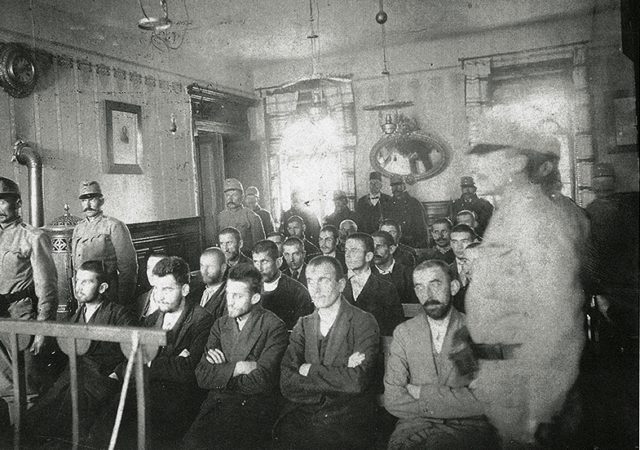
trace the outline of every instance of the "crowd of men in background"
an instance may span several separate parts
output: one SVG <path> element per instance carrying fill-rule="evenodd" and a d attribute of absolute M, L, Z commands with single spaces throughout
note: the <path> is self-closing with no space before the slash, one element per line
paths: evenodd
<path fill-rule="evenodd" d="M 148 365 L 150 437 L 157 447 L 181 445 L 185 448 L 277 448 L 286 449 L 371 448 L 394 416 L 388 448 L 497 448 L 500 437 L 483 413 L 482 403 L 470 387 L 473 377 L 465 338 L 465 293 L 473 278 L 473 260 L 493 211 L 491 203 L 477 197 L 473 178 L 461 177 L 461 198 L 453 203 L 452 216 L 434 219 L 429 227 L 422 204 L 408 194 L 402 178 L 391 179 L 392 196 L 383 193 L 380 173 L 370 173 L 368 194 L 358 199 L 353 212 L 343 191 L 334 192 L 335 211 L 320 222 L 298 191 L 291 195 L 291 208 L 283 212 L 277 229 L 269 212 L 261 207 L 258 188 L 244 188 L 237 179 L 224 180 L 225 209 L 218 214 L 218 246 L 205 249 L 200 256 L 200 282 L 190 281 L 190 269 L 183 259 L 162 253 L 148 255 L 145 272 L 151 289 L 132 300 L 138 268 L 131 237 L 124 223 L 101 212 L 105 199 L 97 181 L 82 183 L 79 197 L 86 217 L 75 229 L 72 240 L 75 297 L 79 306 L 68 321 L 92 325 L 136 325 L 169 331 L 169 342 Z M 25 320 L 55 320 L 57 276 L 47 235 L 23 222 L 19 215 L 21 192 L 13 181 L 0 177 L 1 316 Z M 78 357 L 80 432 L 84 444 L 103 448 L 109 442 L 127 362 L 117 344 L 93 341 L 87 352 Z M 47 384 L 29 361 L 46 349 L 46 339 L 36 335 L 27 354 L 28 390 L 40 395 L 26 415 L 24 426 L 35 445 L 50 446 L 53 440 L 69 438 L 71 426 L 71 379 L 68 365 Z M 135 443 L 135 395 L 130 395 L 124 408 L 120 444 L 127 448 Z M 12 394 L 11 353 L 3 338 L 0 342 L 1 394 L 7 400 Z M 603 294 L 598 306 L 606 318 L 626 320 Z M 392 337 L 385 368 L 381 354 L 382 336 Z M 411 304 L 421 311 L 410 315 Z"/>

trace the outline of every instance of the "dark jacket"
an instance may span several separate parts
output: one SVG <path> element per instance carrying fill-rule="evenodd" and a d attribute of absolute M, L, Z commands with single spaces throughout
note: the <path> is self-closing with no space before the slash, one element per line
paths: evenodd
<path fill-rule="evenodd" d="M 335 211 L 331 214 L 325 217 L 323 221 L 323 225 L 332 225 L 339 229 L 340 223 L 344 220 L 352 220 L 357 223 L 357 216 L 355 212 L 351 210 L 348 207 L 343 210 L 339 211 Z"/>
<path fill-rule="evenodd" d="M 377 267 L 373 264 L 371 268 L 373 276 L 374 275 L 393 284 L 396 288 L 402 303 L 419 303 L 414 290 L 413 275 L 413 268 L 408 268 L 396 260 L 392 272 L 389 274 L 381 274 Z"/>
<path fill-rule="evenodd" d="M 368 194 L 359 198 L 356 204 L 355 210 L 357 217 L 358 230 L 370 234 L 377 230 L 378 230 L 380 222 L 385 218 L 390 217 L 390 211 L 392 203 L 392 197 L 384 193 L 380 193 L 380 198 L 378 202 L 375 206 L 371 204 L 370 198 Z"/>
<path fill-rule="evenodd" d="M 354 299 L 351 281 L 348 281 L 343 294 L 349 303 L 357 306 L 363 310 L 372 314 L 376 319 L 379 325 L 382 336 L 391 336 L 395 327 L 404 320 L 404 315 L 400 299 L 397 290 L 393 284 L 385 280 L 379 278 L 372 273 L 369 277 L 357 299 Z"/>
<path fill-rule="evenodd" d="M 270 212 L 262 208 L 261 206 L 257 205 L 256 209 L 252 209 L 261 219 L 264 228 L 265 236 L 274 231 L 273 219 Z"/>
<path fill-rule="evenodd" d="M 214 321 L 221 317 L 227 313 L 226 295 L 226 282 L 225 280 L 219 288 L 207 302 L 203 308 L 212 316 Z M 205 283 L 201 283 L 198 287 L 188 294 L 187 301 L 194 304 L 199 305 L 206 287 Z"/>
<path fill-rule="evenodd" d="M 422 203 L 404 191 L 403 193 L 396 197 L 392 197 L 392 205 L 389 217 L 395 220 L 400 224 L 402 231 L 401 242 L 414 248 L 427 246 L 428 238 L 428 230 L 426 214 L 423 207 Z"/>
<path fill-rule="evenodd" d="M 307 288 L 306 273 L 307 264 L 303 264 L 301 268 L 299 269 L 298 270 L 298 276 L 296 277 L 293 276 L 291 268 L 289 267 L 282 271 L 282 273 L 288 276 L 304 285 Z"/>
<path fill-rule="evenodd" d="M 314 308 L 307 290 L 302 284 L 294 280 L 287 275 L 281 274 L 277 288 L 271 292 L 263 292 L 261 295 L 261 303 L 264 308 L 273 312 L 281 319 L 285 322 L 287 329 L 291 330 L 299 318 L 313 312 Z"/>
<path fill-rule="evenodd" d="M 290 337 L 290 341 L 282 361 L 280 386 L 283 396 L 288 400 L 279 419 L 278 430 L 292 430 L 287 424 L 301 416 L 309 418 L 297 434 L 287 433 L 281 437 L 285 444 L 291 444 L 295 447 L 309 438 L 308 428 L 313 430 L 312 435 L 342 444 L 341 448 L 350 447 L 347 443 L 366 436 L 372 426 L 374 402 L 373 375 L 379 353 L 380 334 L 377 324 L 373 316 L 349 304 L 343 297 L 338 315 L 328 335 L 323 358 L 320 351 L 320 318 L 317 311 L 299 320 Z M 356 352 L 365 353 L 365 360 L 355 368 L 347 368 L 349 357 Z M 300 366 L 305 363 L 311 364 L 308 376 L 301 376 L 298 371 Z"/>
<path fill-rule="evenodd" d="M 243 329 L 239 332 L 235 319 L 225 316 L 218 319 L 211 329 L 204 353 L 196 370 L 196 376 L 200 387 L 209 391 L 196 419 L 184 439 L 184 448 L 257 448 L 269 438 L 268 433 L 277 415 L 279 402 L 278 385 L 280 374 L 279 366 L 288 341 L 288 334 L 283 322 L 274 314 L 257 305 L 253 309 Z M 250 373 L 232 377 L 237 361 L 255 361 L 258 367 Z M 220 364 L 212 364 L 206 360 L 206 351 L 219 348 L 225 356 L 227 362 Z"/>
<path fill-rule="evenodd" d="M 301 209 L 293 208 L 282 212 L 280 220 L 280 233 L 286 236 L 288 235 L 287 230 L 287 222 L 289 218 L 296 215 L 302 218 L 306 226 L 305 233 L 308 239 L 314 242 L 318 241 L 320 229 L 320 223 L 316 215 L 308 206 Z"/>
<path fill-rule="evenodd" d="M 413 269 L 416 265 L 416 253 L 414 249 L 401 243 L 399 243 L 393 255 L 395 260 L 400 263 L 406 267 Z"/>

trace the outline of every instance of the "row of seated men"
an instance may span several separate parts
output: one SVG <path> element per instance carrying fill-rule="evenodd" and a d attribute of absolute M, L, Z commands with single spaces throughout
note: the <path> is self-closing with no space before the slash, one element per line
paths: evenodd
<path fill-rule="evenodd" d="M 238 252 L 241 245 L 238 230 L 226 229 L 219 234 L 220 247 L 207 248 L 200 257 L 201 285 L 190 290 L 188 266 L 182 259 L 159 254 L 148 257 L 147 273 L 152 289 L 139 297 L 131 309 L 108 301 L 104 295 L 108 288 L 108 277 L 99 261 L 86 261 L 76 274 L 75 294 L 80 306 L 70 321 L 108 325 L 141 325 L 169 330 L 169 342 L 149 365 L 149 412 L 153 448 L 182 446 L 186 448 L 369 448 L 378 437 L 375 396 L 382 391 L 383 377 L 380 336 L 394 336 L 384 376 L 384 407 L 400 420 L 389 441 L 389 448 L 406 448 L 439 445 L 443 448 L 493 448 L 498 443 L 493 429 L 482 415 L 480 406 L 467 386 L 471 378 L 456 367 L 454 355 L 465 342 L 454 342 L 454 333 L 464 326 L 464 316 L 452 304 L 462 285 L 452 272 L 453 266 L 438 258 L 404 270 L 410 280 L 412 300 L 422 305 L 421 313 L 405 323 L 397 287 L 371 268 L 381 262 L 374 257 L 391 251 L 395 244 L 388 232 L 355 233 L 346 238 L 344 258 L 320 254 L 304 264 L 306 286 L 279 270 L 282 259 L 277 244 L 265 239 L 253 247 L 252 261 Z M 114 421 L 126 362 L 117 344 L 93 341 L 88 352 L 79 358 L 81 435 L 84 444 L 106 448 Z M 49 447 L 53 439 L 68 436 L 71 427 L 69 377 L 68 367 L 27 413 L 25 428 L 28 436 Z M 130 394 L 119 439 L 122 449 L 133 445 L 136 427 L 134 395 Z M 297 252 L 305 260 L 302 241 L 290 237 L 281 245 L 290 270 Z M 227 244 L 235 238 L 235 251 Z"/>

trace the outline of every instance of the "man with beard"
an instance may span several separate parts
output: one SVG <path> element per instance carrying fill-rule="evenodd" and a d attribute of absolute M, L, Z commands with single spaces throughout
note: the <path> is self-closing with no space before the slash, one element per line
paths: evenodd
<path fill-rule="evenodd" d="M 72 255 L 74 270 L 77 271 L 83 262 L 91 260 L 102 261 L 107 271 L 109 288 L 105 295 L 112 301 L 116 301 L 124 305 L 131 305 L 136 288 L 138 268 L 136 252 L 127 226 L 119 220 L 103 214 L 102 209 L 105 201 L 99 184 L 95 181 L 86 181 L 81 184 L 79 196 L 86 218 L 77 224 L 72 234 Z"/>
<path fill-rule="evenodd" d="M 217 221 L 218 229 L 221 230 L 230 227 L 237 229 L 240 233 L 242 245 L 241 249 L 245 254 L 249 255 L 255 243 L 265 238 L 265 234 L 262 222 L 259 216 L 251 210 L 243 206 L 244 192 L 242 184 L 235 178 L 224 179 L 223 188 L 226 208 L 218 214 Z"/>
<path fill-rule="evenodd" d="M 227 268 L 227 271 L 224 275 L 225 278 L 230 269 L 239 263 L 252 263 L 252 260 L 242 253 L 241 248 L 244 245 L 239 231 L 231 226 L 223 229 L 219 232 L 218 239 L 219 245 L 225 256 Z"/>
<path fill-rule="evenodd" d="M 345 255 L 348 272 L 348 280 L 343 292 L 344 296 L 348 302 L 372 314 L 377 319 L 382 336 L 391 336 L 396 325 L 404 320 L 401 302 L 396 289 L 393 284 L 372 274 L 370 266 L 374 256 L 374 241 L 370 235 L 363 233 L 354 233 L 348 237 L 345 245 L 346 249 Z"/>
<path fill-rule="evenodd" d="M 343 220 L 356 220 L 356 215 L 353 211 L 349 209 L 348 202 L 348 196 L 343 190 L 336 190 L 333 194 L 333 200 L 335 209 L 333 213 L 325 217 L 324 221 L 324 225 L 332 225 L 338 227 Z"/>
<path fill-rule="evenodd" d="M 451 353 L 461 351 L 461 346 L 469 346 L 466 342 L 461 344 L 454 340 L 454 334 L 463 333 L 465 328 L 465 316 L 452 308 L 451 299 L 459 288 L 459 282 L 451 277 L 447 264 L 440 260 L 430 260 L 420 264 L 414 269 L 413 277 L 416 294 L 423 307 L 422 313 L 398 326 L 394 332 L 386 367 L 384 401 L 385 408 L 399 420 L 389 442 L 389 449 L 427 448 L 452 449 L 488 449 L 499 448 L 494 430 L 483 415 L 482 405 L 469 388 L 472 376 L 461 373 L 450 357 Z"/>
<path fill-rule="evenodd" d="M 369 234 L 377 230 L 381 222 L 388 212 L 391 206 L 392 200 L 390 196 L 381 192 L 382 184 L 382 178 L 380 172 L 371 172 L 369 176 L 369 193 L 361 197 L 357 202 L 355 211 L 357 216 L 361 231 Z"/>
<path fill-rule="evenodd" d="M 291 216 L 286 223 L 288 236 L 295 237 L 299 239 L 303 242 L 305 251 L 307 255 L 311 255 L 319 253 L 318 247 L 305 237 L 306 231 L 306 226 L 304 220 L 299 216 Z"/>
<path fill-rule="evenodd" d="M 469 210 L 475 213 L 478 225 L 475 231 L 481 237 L 489 222 L 493 213 L 493 205 L 485 199 L 479 198 L 476 194 L 477 189 L 472 176 L 463 176 L 460 183 L 461 193 L 461 197 L 453 202 L 452 209 L 453 218 L 462 210 Z"/>
<path fill-rule="evenodd" d="M 282 212 L 280 220 L 280 232 L 286 235 L 288 231 L 288 222 L 291 217 L 296 216 L 302 219 L 308 239 L 312 242 L 317 242 L 320 228 L 320 223 L 317 216 L 308 205 L 309 202 L 304 199 L 303 193 L 295 189 L 291 194 L 291 209 Z"/>
<path fill-rule="evenodd" d="M 348 303 L 341 293 L 345 288 L 346 281 L 340 265 L 333 257 L 319 256 L 310 260 L 307 272 L 308 283 L 316 309 L 313 314 L 300 318 L 291 334 L 289 345 L 282 360 L 280 386 L 283 395 L 287 400 L 274 431 L 277 449 L 371 449 L 374 421 L 374 376 L 379 349 L 380 336 L 378 326 L 373 316 Z"/>
<path fill-rule="evenodd" d="M 372 273 L 376 276 L 390 282 L 396 287 L 402 303 L 418 303 L 413 287 L 412 273 L 412 269 L 407 267 L 396 261 L 393 256 L 393 252 L 395 249 L 395 242 L 393 238 L 389 233 L 382 231 L 377 231 L 372 234 L 375 246 L 373 262 L 374 263 L 371 267 Z"/>
<path fill-rule="evenodd" d="M 253 254 L 253 263 L 255 267 L 261 274 L 263 283 L 261 297 L 262 306 L 271 311 L 283 320 L 288 330 L 291 330 L 299 318 L 313 312 L 313 306 L 307 290 L 302 284 L 288 276 L 281 273 L 278 268 L 281 264 L 281 258 L 278 254 L 277 245 L 267 239 L 256 244 Z"/>
<path fill-rule="evenodd" d="M 270 440 L 269 432 L 277 415 L 280 398 L 278 391 L 280 363 L 288 341 L 287 331 L 283 323 L 276 315 L 262 307 L 260 293 L 261 275 L 253 266 L 242 264 L 231 269 L 227 282 L 227 314 L 216 321 L 211 329 L 205 350 L 196 369 L 198 386 L 209 391 L 199 413 L 184 439 L 183 449 L 226 449 L 231 450 L 264 448 L 264 444 Z"/>
<path fill-rule="evenodd" d="M 227 273 L 227 266 L 224 252 L 218 248 L 211 247 L 204 250 L 200 257 L 200 272 L 202 279 L 202 284 L 189 293 L 187 299 L 192 303 L 198 304 L 213 316 L 214 321 L 226 313 L 226 307 L 225 296 L 226 288 L 225 273 Z"/>
<path fill-rule="evenodd" d="M 344 271 L 346 272 L 345 253 L 337 249 L 339 238 L 339 233 L 338 228 L 331 225 L 324 225 L 320 232 L 319 243 L 319 247 L 322 255 L 336 258 L 342 266 Z"/>
<path fill-rule="evenodd" d="M 261 219 L 265 234 L 266 235 L 274 231 L 273 220 L 271 214 L 268 210 L 263 209 L 259 203 L 260 199 L 260 194 L 258 188 L 254 186 L 249 186 L 246 190 L 245 197 L 244 201 L 247 208 L 248 208 L 257 214 Z"/>
<path fill-rule="evenodd" d="M 301 240 L 295 237 L 288 237 L 283 245 L 283 256 L 287 264 L 287 268 L 282 272 L 302 284 L 306 287 L 306 265 L 305 263 L 306 253 L 304 249 L 304 245 Z"/>
<path fill-rule="evenodd" d="M 154 299 L 154 288 L 156 277 L 153 273 L 153 269 L 158 262 L 168 256 L 165 252 L 154 252 L 149 255 L 146 262 L 146 272 L 147 280 L 151 288 L 138 296 L 135 302 L 135 310 L 137 319 L 142 320 L 147 316 L 157 310 L 157 305 Z"/>
<path fill-rule="evenodd" d="M 395 249 L 393 252 L 393 256 L 396 261 L 402 264 L 406 267 L 412 269 L 415 267 L 416 263 L 415 253 L 414 249 L 403 244 L 399 241 L 402 235 L 402 231 L 400 226 L 394 219 L 384 219 L 380 224 L 380 230 L 389 233 L 393 238 L 395 242 Z"/>
<path fill-rule="evenodd" d="M 452 227 L 451 222 L 446 218 L 439 218 L 434 221 L 431 227 L 431 233 L 436 246 L 425 251 L 421 257 L 422 261 L 426 260 L 437 259 L 443 260 L 449 264 L 453 263 L 455 259 L 455 255 L 450 245 L 450 234 Z"/>

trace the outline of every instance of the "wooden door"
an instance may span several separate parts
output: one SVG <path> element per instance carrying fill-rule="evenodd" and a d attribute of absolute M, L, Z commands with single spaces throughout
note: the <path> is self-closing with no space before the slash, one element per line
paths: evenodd
<path fill-rule="evenodd" d="M 198 130 L 198 135 L 196 138 L 196 148 L 198 160 L 198 173 L 200 190 L 199 194 L 200 204 L 200 210 L 204 225 L 204 235 L 205 246 L 209 247 L 217 244 L 217 232 L 216 219 L 218 212 L 224 209 L 224 198 L 222 188 L 223 181 L 225 177 L 223 149 L 223 138 L 221 134 L 209 131 Z"/>

